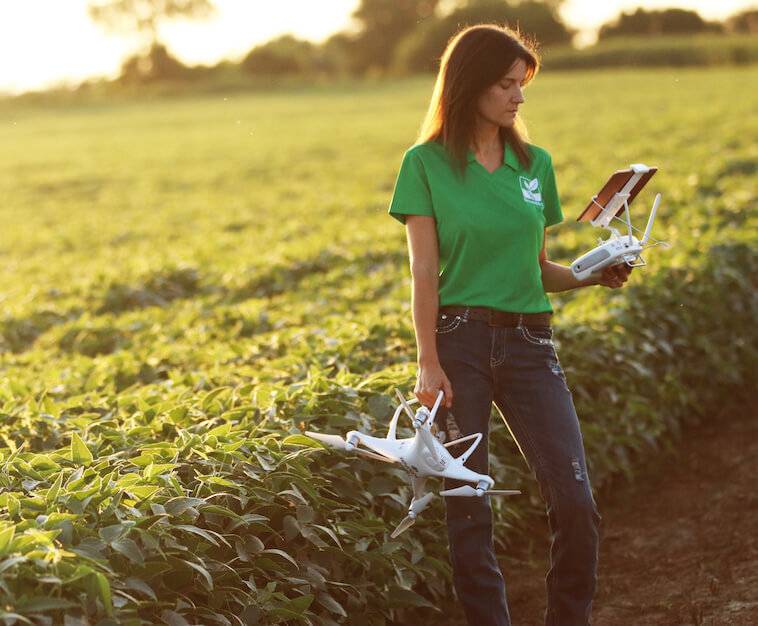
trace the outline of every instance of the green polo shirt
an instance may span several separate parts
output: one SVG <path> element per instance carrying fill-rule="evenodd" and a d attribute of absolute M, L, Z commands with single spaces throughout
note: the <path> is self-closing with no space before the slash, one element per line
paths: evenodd
<path fill-rule="evenodd" d="M 553 310 L 542 284 L 539 257 L 544 238 L 544 228 L 563 221 L 551 157 L 545 149 L 529 144 L 532 163 L 528 170 L 524 169 L 510 146 L 505 145 L 503 164 L 491 173 L 477 161 L 473 152 L 469 151 L 465 179 L 453 173 L 450 156 L 441 144 L 432 141 L 410 147 L 404 154 L 388 213 L 405 224 L 405 215 L 424 215 L 435 217 L 439 248 L 439 305 L 460 305 L 483 306 L 510 312 L 544 312 Z"/>

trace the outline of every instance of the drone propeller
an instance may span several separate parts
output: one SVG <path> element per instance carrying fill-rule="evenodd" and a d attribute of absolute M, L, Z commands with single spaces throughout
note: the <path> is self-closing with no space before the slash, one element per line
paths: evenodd
<path fill-rule="evenodd" d="M 404 410 L 411 420 L 415 420 L 415 415 L 412 410 L 410 406 L 400 391 L 396 387 L 395 392 L 400 401 L 401 404 Z"/>
<path fill-rule="evenodd" d="M 522 493 L 518 490 L 487 490 L 475 488 L 469 485 L 463 486 L 451 489 L 440 491 L 439 495 L 444 497 L 451 496 L 470 496 L 497 495 L 517 495 Z"/>
<path fill-rule="evenodd" d="M 346 449 L 346 442 L 342 436 L 323 433 L 318 433 L 310 431 L 304 431 L 304 434 L 323 443 L 324 443 L 331 447 L 344 450 Z"/>
<path fill-rule="evenodd" d="M 411 517 L 410 514 L 405 517 L 390 535 L 393 539 L 412 526 L 415 522 L 416 517 Z"/>
<path fill-rule="evenodd" d="M 352 451 L 372 459 L 390 463 L 395 463 L 390 459 L 375 453 L 352 446 L 349 450 L 347 446 L 348 442 L 339 435 L 311 432 L 313 431 L 304 431 L 304 434 L 329 446 L 338 449 L 348 451 Z"/>
<path fill-rule="evenodd" d="M 418 515 L 426 508 L 434 496 L 434 493 L 429 492 L 419 498 L 412 501 L 408 514 L 400 523 L 391 534 L 391 538 L 395 538 L 414 524 Z"/>

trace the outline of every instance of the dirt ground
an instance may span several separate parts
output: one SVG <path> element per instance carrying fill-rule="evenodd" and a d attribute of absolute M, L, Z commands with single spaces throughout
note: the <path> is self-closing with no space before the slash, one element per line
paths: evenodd
<path fill-rule="evenodd" d="M 598 507 L 602 517 L 598 589 L 593 603 L 592 626 L 758 626 L 758 418 L 755 404 L 741 415 L 718 415 L 686 433 L 676 457 L 650 459 L 633 485 L 621 484 L 597 494 Z M 501 562 L 513 626 L 542 626 L 546 604 L 545 577 L 548 570 L 549 532 L 545 517 L 544 538 L 533 547 L 538 560 L 529 561 L 513 556 Z"/>

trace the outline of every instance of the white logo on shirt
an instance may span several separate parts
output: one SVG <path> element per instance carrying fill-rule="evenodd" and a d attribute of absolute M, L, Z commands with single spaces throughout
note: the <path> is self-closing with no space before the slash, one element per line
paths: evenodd
<path fill-rule="evenodd" d="M 539 183 L 539 179 L 535 178 L 531 180 L 525 177 L 521 176 L 519 178 L 523 199 L 528 202 L 542 206 L 543 206 L 542 198 Z"/>

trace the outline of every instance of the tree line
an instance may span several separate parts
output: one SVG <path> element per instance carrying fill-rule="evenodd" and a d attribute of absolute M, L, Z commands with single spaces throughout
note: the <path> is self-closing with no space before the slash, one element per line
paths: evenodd
<path fill-rule="evenodd" d="M 561 18 L 559 11 L 562 0 L 524 0 L 520 1 L 488 0 L 362 0 L 352 15 L 356 28 L 334 34 L 322 43 L 318 44 L 286 34 L 252 48 L 239 64 L 241 71 L 254 76 L 317 75 L 336 76 L 394 75 L 434 71 L 448 40 L 463 26 L 483 22 L 507 24 L 546 48 L 570 45 L 575 33 Z M 110 31 L 136 33 L 142 36 L 143 47 L 123 63 L 120 78 L 121 82 L 144 82 L 164 80 L 201 78 L 232 64 L 228 60 L 214 67 L 187 67 L 173 56 L 159 38 L 159 23 L 176 19 L 206 19 L 216 11 L 211 0 L 103 0 L 89 4 L 91 18 Z M 599 43 L 621 37 L 646 37 L 706 33 L 758 33 L 758 9 L 741 11 L 722 22 L 707 22 L 695 11 L 675 8 L 658 10 L 637 8 L 601 26 L 598 33 Z"/>

